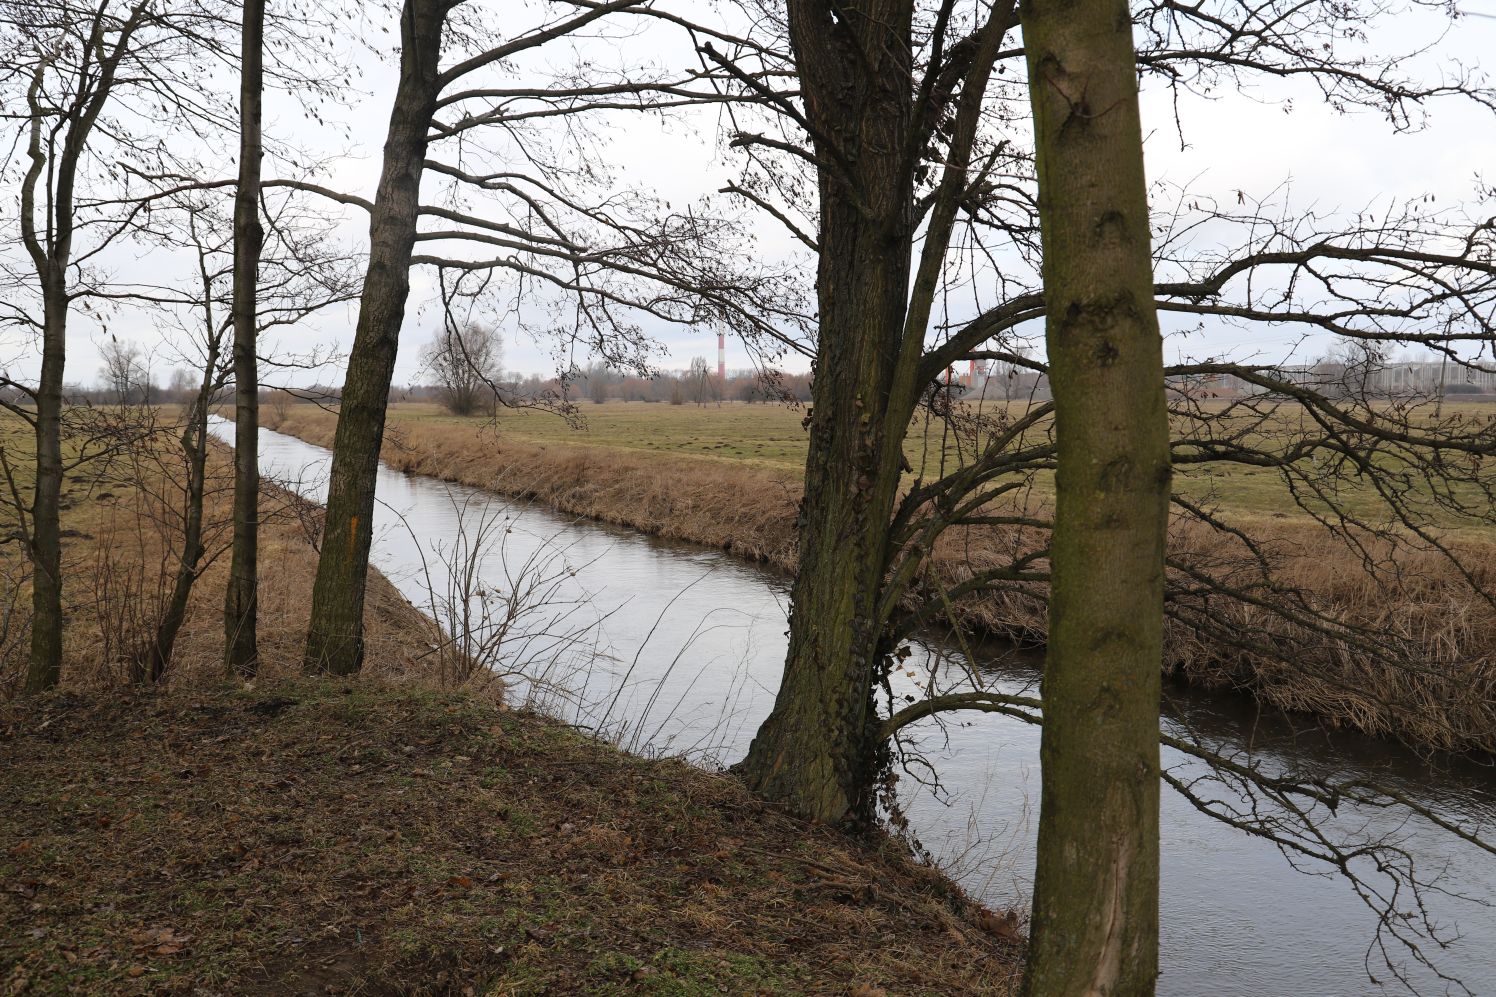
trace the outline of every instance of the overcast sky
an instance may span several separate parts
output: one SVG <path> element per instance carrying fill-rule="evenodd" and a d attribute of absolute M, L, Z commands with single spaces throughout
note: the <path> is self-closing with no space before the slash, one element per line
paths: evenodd
<path fill-rule="evenodd" d="M 1239 190 L 1254 198 L 1271 194 L 1299 208 L 1355 212 L 1428 193 L 1445 207 L 1471 201 L 1478 173 L 1496 180 L 1496 119 L 1488 112 L 1453 100 L 1431 105 L 1427 127 L 1410 134 L 1396 134 L 1382 117 L 1370 112 L 1339 114 L 1324 104 L 1314 86 L 1274 79 L 1250 93 L 1220 92 L 1212 101 L 1189 97 L 1178 106 L 1186 147 L 1181 150 L 1172 97 L 1155 87 L 1145 88 L 1143 108 L 1149 178 L 1225 200 Z M 668 123 L 636 115 L 610 134 L 607 154 L 619 180 L 680 204 L 714 192 L 735 176 L 737 163 L 720 153 L 715 112 L 700 112 Z M 360 87 L 368 94 L 334 115 L 332 127 L 312 126 L 285 97 L 272 97 L 265 128 L 307 150 L 324 163 L 326 184 L 372 198 L 395 76 L 393 59 L 350 48 L 347 55 L 364 69 Z M 1298 334 L 1285 330 L 1255 330 L 1248 341 L 1239 330 L 1211 326 L 1202 332 L 1174 333 L 1167 348 L 1171 356 L 1230 351 L 1277 360 L 1296 344 Z M 416 271 L 395 379 L 398 385 L 417 378 L 420 347 L 440 322 L 432 306 L 433 273 Z M 1422 59 L 1425 67 L 1451 58 L 1476 67 L 1496 49 L 1496 19 L 1466 17 Z M 335 308 L 280 338 L 296 348 L 318 341 L 347 351 L 357 311 L 353 305 Z M 99 327 L 80 317 L 69 336 L 68 382 L 92 383 L 98 376 Z M 714 356 L 715 334 L 693 334 L 655 324 L 650 327 L 666 348 L 657 361 L 663 368 L 684 368 L 695 355 Z M 158 380 L 166 380 L 172 361 L 148 315 L 120 313 L 110 327 L 115 335 L 140 342 L 153 351 Z M 550 373 L 554 368 L 553 344 L 509 336 L 505 365 L 513 371 Z M 1440 18 L 1422 13 L 1401 18 L 1386 41 L 1403 49 L 1437 40 L 1445 25 Z M 115 253 L 110 266 L 120 276 L 159 275 L 183 262 L 160 251 Z M 625 41 L 629 57 L 645 58 L 677 44 L 649 32 Z M 366 217 L 349 208 L 338 235 L 352 249 L 367 237 Z M 762 227 L 764 253 L 787 253 L 793 243 L 770 224 Z M 748 356 L 739 344 L 728 341 L 728 368 L 748 366 Z M 1468 10 L 1496 12 L 1496 0 L 1470 0 Z M 342 371 L 328 369 L 315 379 L 340 384 Z M 7 223 L 14 215 L 14 187 L 5 190 Z M 558 65 L 567 55 L 557 50 L 546 55 Z M 6 355 L 17 356 L 19 344 L 12 341 Z"/>

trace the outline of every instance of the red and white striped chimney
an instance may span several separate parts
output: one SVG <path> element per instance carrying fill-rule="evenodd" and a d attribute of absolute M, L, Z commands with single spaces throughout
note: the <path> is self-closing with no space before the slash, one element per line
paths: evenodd
<path fill-rule="evenodd" d="M 725 383 L 725 334 L 719 331 L 718 340 L 718 374 L 720 383 Z"/>

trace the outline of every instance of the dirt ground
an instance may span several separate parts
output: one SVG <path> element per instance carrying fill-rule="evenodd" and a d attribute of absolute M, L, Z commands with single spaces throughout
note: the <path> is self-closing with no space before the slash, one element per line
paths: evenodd
<path fill-rule="evenodd" d="M 911 863 L 892 842 L 873 847 L 795 820 L 749 797 L 735 781 L 678 763 L 633 758 L 547 719 L 498 709 L 476 698 L 399 685 L 296 680 L 260 688 L 54 696 L 0 706 L 0 993 L 379 994 L 941 994 L 1009 992 L 1021 944 L 1014 920 L 970 904 L 939 874 Z"/>

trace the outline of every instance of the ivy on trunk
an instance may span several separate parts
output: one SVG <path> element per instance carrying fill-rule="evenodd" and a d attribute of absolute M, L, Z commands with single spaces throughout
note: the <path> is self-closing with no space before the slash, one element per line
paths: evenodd
<path fill-rule="evenodd" d="M 787 661 L 776 703 L 737 770 L 754 790 L 816 820 L 863 823 L 873 816 L 873 791 L 886 740 L 872 697 L 898 635 L 889 610 L 908 578 L 893 569 L 908 551 L 890 538 L 905 462 L 902 442 L 930 378 L 924 350 L 927 328 L 960 202 L 970 189 L 967 176 L 988 78 L 1013 7 L 997 5 L 949 61 L 933 60 L 922 81 L 915 75 L 912 6 L 890 0 L 843 3 L 803 0 L 787 4 L 789 35 L 816 164 L 819 217 L 817 289 L 819 321 L 804 496 L 797 525 L 800 559 L 793 588 Z M 918 198 L 917 177 L 937 128 L 950 137 L 945 171 L 931 198 Z M 916 257 L 915 237 L 923 225 L 923 245 Z"/>

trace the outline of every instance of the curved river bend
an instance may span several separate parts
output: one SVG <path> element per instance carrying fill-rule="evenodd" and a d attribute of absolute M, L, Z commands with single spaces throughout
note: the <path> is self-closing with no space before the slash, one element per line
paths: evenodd
<path fill-rule="evenodd" d="M 785 647 L 787 582 L 779 575 L 721 554 L 555 514 L 543 508 L 381 467 L 373 561 L 417 606 L 431 605 L 428 579 L 442 592 L 446 579 L 435 550 L 452 548 L 483 514 L 512 517 L 502 528 L 503 549 L 487 555 L 482 577 L 503 589 L 508 571 L 532 557 L 576 568 L 557 594 L 587 602 L 576 610 L 601 619 L 586 650 L 587 669 L 572 676 L 583 704 L 568 708 L 570 720 L 607 728 L 637 750 L 685 753 L 726 762 L 740 757 L 773 699 Z M 1366 968 L 1377 919 L 1342 880 L 1295 871 L 1274 846 L 1207 818 L 1166 787 L 1162 807 L 1162 971 L 1158 993 L 1172 997 L 1270 995 L 1322 997 L 1403 991 L 1371 982 Z M 904 778 L 901 798 L 917 837 L 968 890 L 994 905 L 1027 904 L 1039 788 L 1038 729 L 1000 716 L 974 715 L 940 727 L 915 728 L 915 737 L 941 779 L 938 794 Z M 1165 726 L 1251 755 L 1269 768 L 1289 757 L 1310 770 L 1379 778 L 1452 820 L 1479 822 L 1496 835 L 1496 795 L 1490 769 L 1454 759 L 1433 767 L 1394 745 L 1257 712 L 1242 697 L 1205 695 L 1169 688 Z M 1397 819 L 1340 808 L 1343 829 L 1395 834 L 1426 874 L 1443 870 L 1445 889 L 1496 900 L 1496 858 L 1457 841 L 1420 819 Z M 1432 954 L 1438 965 L 1477 994 L 1496 994 L 1496 908 L 1439 894 L 1429 903 L 1454 943 Z M 319 502 L 324 494 L 330 451 L 269 431 L 262 432 L 261 470 Z M 1039 673 L 1032 657 L 1001 647 L 975 649 L 988 688 L 1033 694 Z M 932 660 L 960 657 L 931 638 L 908 663 L 907 685 L 923 679 Z M 1421 993 L 1460 992 L 1394 951 Z M 1182 777 L 1201 774 L 1201 764 L 1166 748 L 1164 764 Z M 213 432 L 232 444 L 231 424 L 216 419 Z M 1375 954 L 1369 964 L 1380 980 L 1390 977 Z"/>

